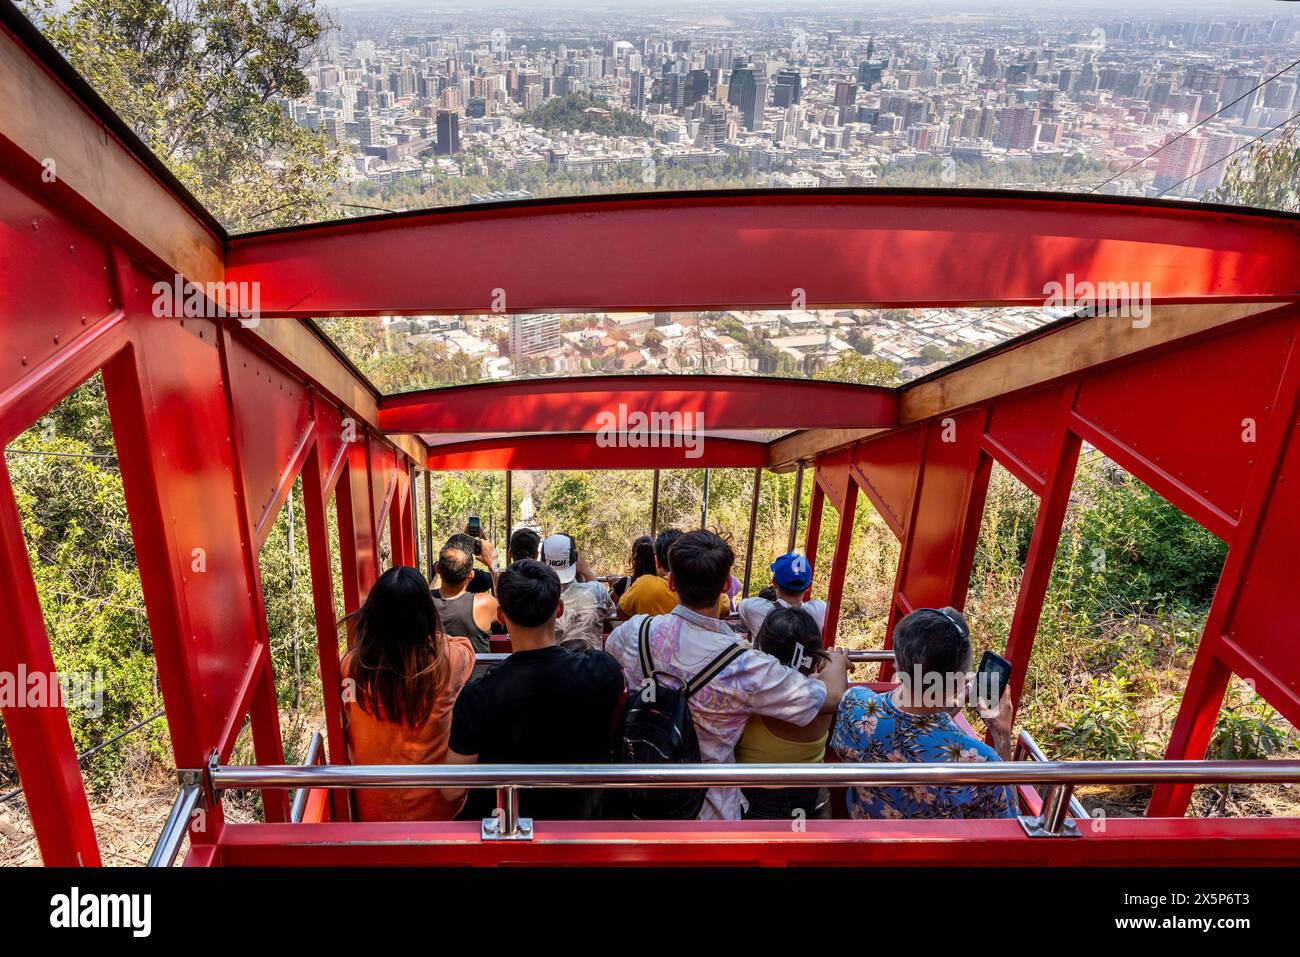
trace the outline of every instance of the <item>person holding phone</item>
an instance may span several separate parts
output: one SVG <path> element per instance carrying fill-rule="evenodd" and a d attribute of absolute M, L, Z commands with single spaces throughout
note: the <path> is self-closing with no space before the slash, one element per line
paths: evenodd
<path fill-rule="evenodd" d="M 865 687 L 854 687 L 842 698 L 830 747 L 845 762 L 982 762 L 1010 759 L 1012 746 L 1012 703 L 1006 687 L 1010 664 L 997 667 L 997 679 L 971 680 L 972 650 L 969 628 L 963 615 L 953 607 L 917 609 L 895 626 L 893 642 L 899 686 L 891 691 L 875 692 Z M 1008 786 L 895 787 L 858 787 L 848 790 L 847 805 L 853 818 L 990 818 L 1015 817 L 1018 809 L 1014 789 Z M 958 725 L 953 718 L 967 705 L 977 709 L 991 734 L 993 748 Z M 979 692 L 999 695 L 996 703 L 978 699 Z"/>

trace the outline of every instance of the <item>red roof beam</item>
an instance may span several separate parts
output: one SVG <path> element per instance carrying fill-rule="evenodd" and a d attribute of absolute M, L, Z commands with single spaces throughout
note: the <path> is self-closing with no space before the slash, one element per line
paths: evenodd
<path fill-rule="evenodd" d="M 1089 284 L 1137 284 L 1153 303 L 1300 299 L 1295 263 L 1300 260 L 1300 217 L 1197 204 L 1043 193 L 943 189 L 704 192 L 536 201 L 434 210 L 271 231 L 231 238 L 225 279 L 260 284 L 260 313 L 265 316 L 764 309 L 861 306 L 916 307 L 1043 304 L 1053 282 L 1077 291 Z"/>
<path fill-rule="evenodd" d="M 619 432 L 656 434 L 746 429 L 889 428 L 898 424 L 897 396 L 893 389 L 816 380 L 784 379 L 749 376 L 649 375 L 645 376 L 584 376 L 482 383 L 387 396 L 380 400 L 378 424 L 386 432 L 434 433 L 497 432 Z"/>

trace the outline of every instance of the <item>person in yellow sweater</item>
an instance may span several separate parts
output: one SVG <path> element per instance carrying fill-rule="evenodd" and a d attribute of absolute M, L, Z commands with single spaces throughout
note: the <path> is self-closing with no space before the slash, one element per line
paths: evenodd
<path fill-rule="evenodd" d="M 739 763 L 823 763 L 833 713 L 821 715 L 803 727 L 755 714 L 749 719 L 735 750 L 735 760 Z M 822 643 L 820 628 L 811 614 L 798 607 L 778 607 L 768 614 L 753 642 L 754 649 L 772 656 L 785 665 L 807 676 L 819 671 L 830 658 Z M 748 819 L 784 819 L 829 817 L 829 792 L 824 788 L 745 788 L 743 795 L 748 806 L 743 816 Z"/>
<path fill-rule="evenodd" d="M 671 547 L 684 533 L 678 529 L 667 529 L 659 533 L 654 543 L 656 574 L 639 574 L 626 588 L 617 604 L 623 617 L 629 618 L 639 614 L 655 616 L 670 614 L 679 603 L 678 595 L 668 585 L 668 552 Z M 719 615 L 725 616 L 731 613 L 731 603 L 725 591 L 720 597 Z"/>

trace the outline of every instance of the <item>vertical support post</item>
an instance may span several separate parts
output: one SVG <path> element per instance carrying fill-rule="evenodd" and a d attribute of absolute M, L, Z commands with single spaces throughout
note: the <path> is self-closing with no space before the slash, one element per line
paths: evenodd
<path fill-rule="evenodd" d="M 844 507 L 840 517 L 834 556 L 832 562 L 827 598 L 827 611 L 823 634 L 823 640 L 826 647 L 834 647 L 836 640 L 836 635 L 846 572 L 851 549 L 857 500 L 857 483 L 849 481 L 846 492 Z"/>
<path fill-rule="evenodd" d="M 261 672 L 256 681 L 249 709 L 255 756 L 260 764 L 283 764 L 284 758 L 268 624 L 255 536 L 247 501 L 248 497 L 241 466 L 241 437 L 235 426 L 237 419 L 229 386 L 231 379 L 228 366 L 231 334 L 229 328 L 222 328 L 217 337 L 228 418 L 231 424 L 233 458 L 235 466 L 235 497 L 247 577 L 251 585 L 249 596 L 257 629 L 257 639 L 265 648 Z M 262 793 L 264 817 L 267 823 L 282 823 L 288 820 L 288 793 L 279 789 L 264 789 Z"/>
<path fill-rule="evenodd" d="M 810 506 L 807 531 L 804 552 L 811 566 L 815 566 L 819 548 L 821 519 L 822 519 L 825 496 L 823 488 L 814 478 L 810 501 Z M 789 550 L 793 552 L 793 544 Z"/>
<path fill-rule="evenodd" d="M 1300 410 L 1300 344 L 1293 344 L 1267 422 L 1261 424 L 1262 441 L 1257 455 L 1258 465 L 1248 482 L 1240 512 L 1241 517 L 1229 541 L 1228 552 L 1166 752 L 1166 759 L 1202 759 L 1207 751 L 1227 690 L 1232 670 L 1219 654 L 1226 636 L 1233 634 L 1235 611 L 1245 597 L 1252 566 L 1258 562 L 1257 551 L 1262 530 L 1295 505 L 1290 483 L 1283 485 L 1283 470 L 1291 443 L 1296 442 L 1296 423 Z M 1193 787 L 1183 784 L 1157 784 L 1147 810 L 1147 816 L 1185 816 Z"/>
<path fill-rule="evenodd" d="M 700 526 L 702 529 L 707 527 L 709 499 L 710 469 L 706 468 L 703 471 L 703 490 L 701 512 L 701 521 Z"/>
<path fill-rule="evenodd" d="M 424 473 L 424 499 L 427 577 L 430 582 L 433 578 L 435 560 L 433 542 L 431 482 L 432 472 L 426 469 Z"/>
<path fill-rule="evenodd" d="M 328 755 L 331 764 L 348 764 L 342 717 L 342 680 L 338 626 L 335 618 L 334 595 L 328 537 L 329 532 L 318 445 L 314 445 L 307 457 L 302 476 L 314 616 L 316 624 L 319 666 L 322 684 Z M 331 792 L 335 820 L 347 820 L 347 800 L 333 800 L 336 793 L 342 796 L 345 792 Z"/>
<path fill-rule="evenodd" d="M 657 468 L 653 473 L 653 480 L 651 510 L 650 535 L 652 539 L 657 536 L 657 525 L 659 506 L 660 480 L 660 472 Z"/>
<path fill-rule="evenodd" d="M 800 506 L 801 502 L 804 471 L 804 465 L 801 460 L 797 465 L 792 500 L 791 519 L 786 552 L 793 552 L 798 535 Z"/>
<path fill-rule="evenodd" d="M 60 702 L 45 702 L 43 706 L 4 707 L 3 716 L 43 861 L 48 866 L 99 866 L 101 861 L 77 754 L 65 709 Z M 0 670 L 14 676 L 21 672 L 51 678 L 57 672 L 25 544 L 20 516 L 5 463 L 0 457 L 0 599 L 6 611 L 6 626 L 0 629 Z"/>
<path fill-rule="evenodd" d="M 751 497 L 751 504 L 746 549 L 742 597 L 749 597 L 756 525 L 761 488 L 763 467 L 759 467 L 754 470 L 754 478 Z"/>
<path fill-rule="evenodd" d="M 1022 582 L 1007 639 L 1006 658 L 1014 665 L 1009 690 L 1013 704 L 1017 709 L 1025 679 L 1033 644 L 1041 618 L 1043 603 L 1056 555 L 1066 509 L 1075 473 L 1081 443 L 1078 435 L 1066 429 L 1056 458 L 1050 470 L 1033 531 Z"/>
<path fill-rule="evenodd" d="M 507 563 L 509 562 L 509 542 L 512 531 L 512 470 L 506 470 L 505 475 L 505 527 L 504 531 L 505 547 L 501 554 L 505 556 Z"/>

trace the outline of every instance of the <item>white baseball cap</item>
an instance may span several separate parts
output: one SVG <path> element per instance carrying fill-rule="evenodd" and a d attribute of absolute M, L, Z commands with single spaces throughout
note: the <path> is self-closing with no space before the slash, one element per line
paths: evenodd
<path fill-rule="evenodd" d="M 576 547 L 571 537 L 558 533 L 545 538 L 541 547 L 541 561 L 556 572 L 561 584 L 567 584 L 575 580 L 577 554 Z"/>

